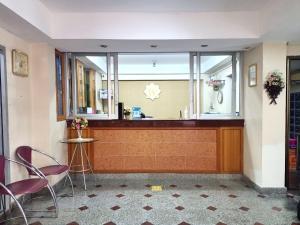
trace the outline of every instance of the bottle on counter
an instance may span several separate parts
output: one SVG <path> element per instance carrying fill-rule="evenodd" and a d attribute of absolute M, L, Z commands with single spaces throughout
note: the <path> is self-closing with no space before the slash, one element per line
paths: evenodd
<path fill-rule="evenodd" d="M 188 107 L 186 105 L 184 112 L 184 119 L 189 119 L 188 111 Z"/>

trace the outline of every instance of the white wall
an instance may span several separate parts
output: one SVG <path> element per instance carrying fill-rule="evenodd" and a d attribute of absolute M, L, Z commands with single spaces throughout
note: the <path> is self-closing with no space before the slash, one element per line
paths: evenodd
<path fill-rule="evenodd" d="M 270 105 L 270 100 L 267 95 L 263 92 L 262 131 L 262 155 L 263 187 L 284 187 L 285 169 L 285 146 L 286 108 L 286 88 L 280 94 L 277 100 L 277 105 Z M 263 82 L 270 71 L 278 70 L 283 73 L 283 80 L 286 80 L 286 64 L 287 48 L 286 43 L 265 43 L 263 46 Z"/>
<path fill-rule="evenodd" d="M 288 44 L 287 51 L 287 55 L 290 56 L 300 56 L 300 43 L 296 43 L 294 44 Z"/>
<path fill-rule="evenodd" d="M 66 121 L 56 122 L 56 100 L 55 67 L 55 49 L 47 44 L 31 44 L 31 61 L 32 75 L 33 79 L 31 81 L 32 86 L 31 91 L 31 105 L 32 111 L 31 115 L 32 121 L 32 131 L 31 142 L 34 147 L 46 152 L 47 153 L 56 157 L 61 162 L 67 163 L 67 145 L 59 142 L 62 139 L 67 136 Z M 33 160 L 37 165 L 42 166 L 46 165 L 51 162 L 40 157 L 39 155 L 35 154 Z M 58 178 L 53 181 L 55 182 L 60 178 Z"/>
<path fill-rule="evenodd" d="M 8 157 L 15 158 L 14 150 L 20 145 L 31 144 L 31 94 L 30 92 L 31 84 L 30 82 L 31 72 L 28 78 L 12 75 L 12 68 L 11 53 L 12 49 L 18 49 L 25 52 L 25 53 L 29 54 L 30 47 L 29 43 L 13 35 L 0 28 L 0 44 L 6 48 L 7 86 L 8 113 L 9 137 L 9 153 Z M 24 170 L 20 170 L 17 166 L 11 164 L 11 168 L 12 180 L 20 179 L 22 177 L 26 174 Z"/>
<path fill-rule="evenodd" d="M 263 88 L 263 84 L 268 73 L 272 71 L 277 70 L 283 73 L 283 79 L 286 80 L 286 64 L 287 48 L 286 43 L 265 43 L 252 50 L 245 53 L 244 65 L 245 89 L 245 119 L 244 166 L 244 172 L 253 182 L 262 187 L 284 187 L 285 169 L 285 140 L 286 98 L 285 89 L 282 91 L 277 100 L 278 105 L 270 105 L 270 100 L 265 92 Z M 248 66 L 254 63 L 258 63 L 258 85 L 255 87 L 248 87 Z"/>
<path fill-rule="evenodd" d="M 6 48 L 7 71 L 8 109 L 9 137 L 9 153 L 8 157 L 15 158 L 15 149 L 21 145 L 30 145 L 52 154 L 61 162 L 67 163 L 67 150 L 65 146 L 58 141 L 66 136 L 65 122 L 56 122 L 56 106 L 55 83 L 55 73 L 54 48 L 46 44 L 32 44 L 21 39 L 0 28 L 0 44 Z M 29 58 L 29 77 L 22 77 L 13 75 L 11 69 L 11 49 L 16 49 L 21 50 L 28 54 Z M 18 180 L 27 176 L 26 171 L 21 167 L 15 166 L 11 166 L 11 181 Z M 47 165 L 48 161 L 38 157 L 34 157 L 33 162 L 41 166 Z"/>
<path fill-rule="evenodd" d="M 244 116 L 245 120 L 244 135 L 244 174 L 248 177 L 255 183 L 260 186 L 262 186 L 262 146 L 262 97 L 263 87 L 262 83 L 263 79 L 262 73 L 263 55 L 263 48 L 261 44 L 259 46 L 249 51 L 244 53 Z M 248 67 L 253 64 L 257 64 L 257 86 L 253 87 L 248 87 Z"/>

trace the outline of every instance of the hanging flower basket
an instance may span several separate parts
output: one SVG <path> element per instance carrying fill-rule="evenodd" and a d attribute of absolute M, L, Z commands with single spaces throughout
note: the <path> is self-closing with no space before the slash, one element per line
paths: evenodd
<path fill-rule="evenodd" d="M 267 93 L 267 94 L 271 100 L 270 103 L 271 104 L 277 104 L 276 100 L 283 89 L 284 89 L 285 85 L 285 84 L 282 78 L 282 73 L 277 71 L 273 71 L 275 72 L 271 72 L 267 75 L 266 80 L 264 84 L 264 88 Z"/>
<path fill-rule="evenodd" d="M 223 88 L 223 87 L 225 84 L 225 80 L 214 80 L 212 79 L 206 82 L 208 85 L 208 86 L 214 87 L 213 88 L 214 91 L 218 91 L 219 89 Z"/>

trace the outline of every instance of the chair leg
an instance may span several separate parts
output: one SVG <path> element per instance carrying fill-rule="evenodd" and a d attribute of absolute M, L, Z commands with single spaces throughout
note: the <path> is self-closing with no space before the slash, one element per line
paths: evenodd
<path fill-rule="evenodd" d="M 61 197 L 63 196 L 68 197 L 72 197 L 76 196 L 74 194 L 74 188 L 72 180 L 70 176 L 69 172 L 66 172 L 66 176 L 64 180 L 64 184 L 63 187 L 67 186 L 66 185 L 66 181 L 69 180 L 70 186 L 71 184 L 72 193 L 71 195 L 67 194 L 64 194 L 60 196 L 57 197 Z"/>
<path fill-rule="evenodd" d="M 3 213 L 6 218 L 6 208 L 4 200 L 4 196 L 2 195 L 0 195 L 1 201 L 1 205 L 3 212 Z"/>
<path fill-rule="evenodd" d="M 69 172 L 67 172 L 67 177 L 69 180 L 71 186 L 72 192 L 72 197 L 76 196 L 74 194 L 74 188 L 72 180 L 70 176 Z"/>
<path fill-rule="evenodd" d="M 52 187 L 48 184 L 47 187 L 52 197 L 53 202 L 55 209 L 55 216 L 57 219 L 58 215 L 58 210 L 59 212 L 57 201 L 56 195 Z"/>
<path fill-rule="evenodd" d="M 14 195 L 12 195 L 14 194 L 10 195 L 16 203 L 16 204 L 18 207 L 22 215 L 26 225 L 28 225 L 28 221 L 26 217 L 25 213 L 21 205 Z"/>

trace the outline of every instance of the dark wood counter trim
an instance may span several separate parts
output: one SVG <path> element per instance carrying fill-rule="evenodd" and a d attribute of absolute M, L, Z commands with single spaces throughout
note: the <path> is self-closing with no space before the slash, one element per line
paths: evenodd
<path fill-rule="evenodd" d="M 89 127 L 133 127 L 137 128 L 142 127 L 156 128 L 173 127 L 185 127 L 189 128 L 198 127 L 244 127 L 244 119 L 218 119 L 214 120 L 210 119 L 204 119 L 200 120 L 89 120 Z M 70 127 L 72 120 L 67 120 L 68 127 Z"/>

